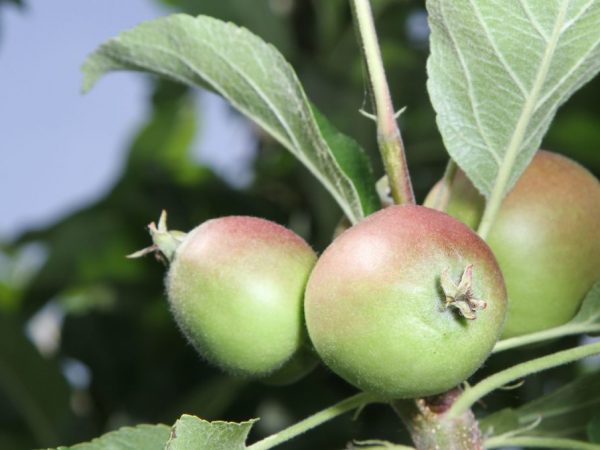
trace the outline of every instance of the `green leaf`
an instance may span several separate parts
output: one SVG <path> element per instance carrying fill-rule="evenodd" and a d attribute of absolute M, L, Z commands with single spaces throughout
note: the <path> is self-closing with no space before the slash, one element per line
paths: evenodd
<path fill-rule="evenodd" d="M 276 49 L 245 29 L 205 16 L 193 17 L 179 14 L 144 23 L 110 40 L 95 51 L 86 61 L 83 67 L 84 76 L 83 90 L 87 92 L 105 72 L 128 69 L 150 72 L 193 86 L 207 87 L 221 94 L 243 113 L 255 121 L 298 158 L 331 193 L 347 216 L 355 223 L 377 208 L 374 185 L 369 179 L 353 178 L 356 172 L 362 173 L 370 169 L 356 167 L 368 163 L 357 146 L 340 146 L 326 137 L 319 127 L 299 80 L 291 67 Z"/>
<path fill-rule="evenodd" d="M 59 447 L 55 450 L 136 450 L 140 449 L 149 450 L 163 450 L 170 436 L 170 427 L 162 424 L 152 425 L 143 424 L 133 427 L 124 427 L 96 438 L 89 442 L 79 444 L 69 447 Z"/>
<path fill-rule="evenodd" d="M 587 425 L 600 409 L 600 372 L 595 372 L 580 377 L 553 392 L 515 409 L 508 408 L 488 416 L 480 421 L 481 431 L 492 436 L 497 436 L 509 433 L 520 437 L 529 436 L 564 438 L 584 438 Z M 515 430 L 523 430 L 516 434 Z"/>
<path fill-rule="evenodd" d="M 24 5 L 22 0 L 0 0 L 0 6 L 5 3 L 10 3 L 19 7 L 23 7 Z"/>
<path fill-rule="evenodd" d="M 379 197 L 375 188 L 376 184 L 375 178 L 371 169 L 371 165 L 367 155 L 356 141 L 340 132 L 329 122 L 329 120 L 312 105 L 312 110 L 318 126 L 335 159 L 344 173 L 352 180 L 361 180 L 361 183 L 356 183 L 355 187 L 358 192 L 362 207 L 363 212 L 367 215 L 373 213 L 381 207 Z"/>
<path fill-rule="evenodd" d="M 252 30 L 262 38 L 276 46 L 285 55 L 290 54 L 297 44 L 294 38 L 295 30 L 291 23 L 294 19 L 293 14 L 289 14 L 289 9 L 294 5 L 282 3 L 274 4 L 269 0 L 260 0 L 256 1 L 240 0 L 213 1 L 199 0 L 161 0 L 164 4 L 168 5 L 178 12 L 186 13 L 193 16 L 204 15 L 212 17 L 228 22 L 232 22 Z"/>
<path fill-rule="evenodd" d="M 182 401 L 176 403 L 170 408 L 173 412 L 172 416 L 178 415 L 177 412 L 186 411 L 209 420 L 223 416 L 229 407 L 234 403 L 241 391 L 247 384 L 248 380 L 234 377 L 230 377 L 224 374 L 220 374 L 213 378 L 205 381 L 182 395 Z"/>
<path fill-rule="evenodd" d="M 18 246 L 11 250 L 4 251 L 0 248 L 0 311 L 15 311 L 20 306 L 25 293 L 45 262 L 47 256 L 45 247 L 39 243 L 33 242 L 27 244 Z"/>
<path fill-rule="evenodd" d="M 600 70 L 600 0 L 427 0 L 431 30 L 431 55 L 428 61 L 428 89 L 437 117 L 437 123 L 449 153 L 484 195 L 501 198 L 511 188 L 532 158 L 560 105 Z"/>
<path fill-rule="evenodd" d="M 183 415 L 175 424 L 165 450 L 184 450 L 195 449 L 218 450 L 244 450 L 246 447 L 245 443 L 249 432 L 256 419 L 240 423 L 226 422 L 219 421 L 211 422 L 206 421 L 194 416 L 188 415 Z"/>
<path fill-rule="evenodd" d="M 64 378 L 56 361 L 46 359 L 41 356 L 37 350 L 24 335 L 22 324 L 12 316 L 0 314 L 0 389 L 10 402 L 23 417 L 36 440 L 40 446 L 56 445 L 60 440 L 61 430 L 68 422 L 70 418 L 70 390 Z"/>
<path fill-rule="evenodd" d="M 600 443 L 600 414 L 596 414 L 588 424 L 587 427 L 587 432 L 590 442 L 596 443 Z"/>
<path fill-rule="evenodd" d="M 393 443 L 388 441 L 378 440 L 368 440 L 364 441 L 355 441 L 346 448 L 349 450 L 416 450 L 412 447 L 406 446 Z"/>
<path fill-rule="evenodd" d="M 600 280 L 598 280 L 583 300 L 581 307 L 576 315 L 566 326 L 573 325 L 583 325 L 587 326 L 600 325 Z"/>
<path fill-rule="evenodd" d="M 186 86 L 162 80 L 157 84 L 152 100 L 152 111 L 148 121 L 139 131 L 132 144 L 127 169 L 135 173 L 146 171 L 151 164 L 161 168 L 164 172 L 168 172 L 176 181 L 182 184 L 194 184 L 207 175 L 207 169 L 192 160 L 190 148 L 196 136 L 198 119 L 194 100 Z"/>

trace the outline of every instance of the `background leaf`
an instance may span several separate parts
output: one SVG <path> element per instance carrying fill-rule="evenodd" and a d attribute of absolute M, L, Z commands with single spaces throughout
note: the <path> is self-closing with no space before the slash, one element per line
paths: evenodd
<path fill-rule="evenodd" d="M 598 280 L 586 296 L 576 316 L 567 324 L 565 326 L 586 324 L 584 325 L 600 325 L 600 280 Z"/>
<path fill-rule="evenodd" d="M 22 325 L 15 317 L 0 313 L 0 393 L 4 394 L 26 420 L 30 431 L 34 435 L 38 445 L 57 445 L 60 441 L 61 432 L 70 418 L 70 390 L 64 378 L 56 361 L 44 359 L 24 335 Z"/>
<path fill-rule="evenodd" d="M 264 40 L 276 46 L 281 53 L 287 54 L 293 46 L 292 32 L 293 32 L 291 21 L 289 16 L 277 10 L 270 1 L 261 0 L 250 2 L 243 0 L 210 1 L 202 0 L 162 0 L 162 2 L 178 10 L 192 16 L 204 15 L 217 18 L 243 26 L 258 34 Z"/>
<path fill-rule="evenodd" d="M 0 6 L 1 6 L 6 3 L 15 5 L 20 7 L 24 6 L 24 5 L 22 0 L 0 0 Z"/>
<path fill-rule="evenodd" d="M 219 20 L 203 16 L 195 18 L 179 14 L 145 23 L 108 41 L 89 57 L 83 67 L 84 77 L 83 90 L 87 91 L 105 72 L 126 69 L 149 71 L 189 85 L 207 87 L 216 91 L 226 98 L 238 109 L 258 123 L 300 160 L 331 193 L 347 216 L 354 222 L 377 209 L 374 184 L 368 179 L 352 178 L 353 170 L 348 171 L 346 163 L 337 161 L 342 150 L 345 162 L 354 158 L 353 165 L 369 163 L 365 158 L 352 156 L 349 152 L 361 152 L 358 146 L 346 146 L 338 152 L 333 152 L 318 126 L 305 94 L 293 70 L 277 50 L 247 30 Z M 372 195 L 360 197 L 363 192 L 372 192 Z"/>
<path fill-rule="evenodd" d="M 596 443 L 600 443 L 600 414 L 597 414 L 588 424 L 587 431 L 590 442 Z"/>
<path fill-rule="evenodd" d="M 595 372 L 580 377 L 558 389 L 518 408 L 507 408 L 483 418 L 480 422 L 482 432 L 495 436 L 525 428 L 533 424 L 541 418 L 541 423 L 531 429 L 524 432 L 518 436 L 538 436 L 562 438 L 585 438 L 587 425 L 600 408 L 600 372 Z"/>
<path fill-rule="evenodd" d="M 245 441 L 252 426 L 257 420 L 252 420 L 240 423 L 215 421 L 217 422 L 209 422 L 194 416 L 188 415 L 184 415 L 175 423 L 171 435 L 171 439 L 167 442 L 166 450 L 188 450 L 194 448 L 200 449 L 221 450 L 243 450 L 246 448 Z"/>
<path fill-rule="evenodd" d="M 449 153 L 483 194 L 488 198 L 494 190 L 503 195 L 510 189 L 534 155 L 559 106 L 600 70 L 600 0 L 427 0 L 431 30 L 431 55 L 428 61 L 428 89 L 437 117 L 437 122 Z"/>
<path fill-rule="evenodd" d="M 170 435 L 170 428 L 165 425 L 151 425 L 143 424 L 135 427 L 124 427 L 112 432 L 106 434 L 89 442 L 78 444 L 71 447 L 59 447 L 55 450 L 136 450 L 140 449 L 149 450 L 163 450 Z"/>

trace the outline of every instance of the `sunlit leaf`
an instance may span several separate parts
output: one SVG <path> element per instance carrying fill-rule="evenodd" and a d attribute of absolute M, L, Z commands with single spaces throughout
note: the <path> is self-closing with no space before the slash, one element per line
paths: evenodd
<path fill-rule="evenodd" d="M 178 12 L 183 12 L 193 16 L 204 15 L 240 25 L 256 32 L 260 37 L 273 44 L 285 55 L 291 52 L 295 44 L 294 39 L 294 30 L 291 23 L 292 19 L 290 12 L 294 5 L 291 1 L 256 0 L 252 1 L 244 0 L 209 1 L 203 0 L 160 0 L 165 4 L 173 7 Z"/>
<path fill-rule="evenodd" d="M 240 423 L 215 421 L 217 422 L 209 422 L 194 416 L 188 415 L 183 415 L 175 424 L 172 429 L 171 438 L 167 443 L 166 450 L 187 450 L 197 448 L 197 449 L 224 450 L 243 450 L 246 448 L 245 441 L 252 426 L 257 420 L 252 420 Z"/>
<path fill-rule="evenodd" d="M 370 179 L 354 178 L 355 166 L 368 163 L 358 146 L 345 145 L 336 151 L 330 147 L 331 141 L 320 128 L 300 83 L 291 67 L 276 49 L 245 29 L 205 16 L 195 18 L 185 15 L 175 15 L 145 23 L 106 42 L 89 57 L 83 67 L 84 76 L 83 89 L 88 91 L 98 79 L 107 72 L 117 70 L 140 70 L 160 75 L 189 85 L 206 87 L 220 93 L 238 109 L 261 126 L 299 159 L 331 193 L 347 216 L 354 222 L 377 209 L 374 183 Z M 357 170 L 362 173 L 370 169 Z M 350 163 L 353 169 L 347 170 Z"/>
<path fill-rule="evenodd" d="M 148 425 L 144 424 L 133 427 L 124 427 L 96 438 L 89 442 L 82 443 L 69 447 L 60 447 L 56 450 L 157 450 L 163 450 L 170 435 L 170 428 L 165 425 Z"/>
<path fill-rule="evenodd" d="M 187 411 L 206 419 L 211 420 L 223 417 L 229 407 L 234 404 L 241 391 L 249 381 L 242 379 L 221 374 L 196 386 L 191 390 L 182 395 L 183 400 L 175 404 L 172 408 L 175 415 L 179 415 L 181 411 Z"/>
<path fill-rule="evenodd" d="M 600 69 L 600 0 L 427 0 L 427 8 L 430 15 L 431 37 L 431 55 L 428 61 L 428 89 L 437 117 L 437 122 L 449 153 L 484 195 L 488 198 L 493 191 L 502 196 L 511 188 L 532 158 L 558 109 L 576 90 L 593 77 Z"/>

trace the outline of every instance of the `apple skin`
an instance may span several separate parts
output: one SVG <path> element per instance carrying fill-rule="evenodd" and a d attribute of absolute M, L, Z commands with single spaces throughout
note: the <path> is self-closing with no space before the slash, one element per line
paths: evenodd
<path fill-rule="evenodd" d="M 462 382 L 479 368 L 489 354 L 501 333 L 506 311 L 506 293 L 502 275 L 491 251 L 483 240 L 465 225 L 443 213 L 422 206 L 390 206 L 372 215 L 340 235 L 323 253 L 310 276 L 305 295 L 305 314 L 310 338 L 317 352 L 326 365 L 347 381 L 360 389 L 391 399 L 420 397 L 444 392 Z M 475 320 L 466 320 L 455 308 L 444 308 L 445 297 L 439 279 L 446 268 L 457 283 L 469 263 L 473 265 L 472 292 L 487 303 L 486 309 L 477 312 Z"/>
<path fill-rule="evenodd" d="M 503 337 L 508 338 L 556 327 L 569 321 L 577 312 L 585 295 L 600 277 L 600 182 L 583 167 L 571 160 L 558 154 L 540 150 L 503 202 L 486 241 L 494 252 L 504 275 L 509 297 L 508 315 Z M 460 169 L 454 179 L 447 212 L 473 228 L 477 227 L 483 213 L 485 200 Z"/>
<path fill-rule="evenodd" d="M 291 231 L 275 223 L 260 218 L 241 216 L 230 216 L 207 221 L 191 231 L 177 249 L 166 280 L 168 296 L 172 312 L 183 333 L 204 358 L 231 374 L 249 377 L 263 377 L 273 374 L 287 363 L 298 359 L 297 355 L 308 342 L 303 315 L 303 299 L 306 282 L 316 260 L 316 255 L 307 243 Z M 289 374 L 293 376 L 302 368 L 298 367 Z"/>

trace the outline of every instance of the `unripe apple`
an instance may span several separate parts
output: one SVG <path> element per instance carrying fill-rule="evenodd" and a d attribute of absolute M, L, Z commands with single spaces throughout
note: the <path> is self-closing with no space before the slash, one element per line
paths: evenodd
<path fill-rule="evenodd" d="M 340 235 L 325 251 L 318 261 L 309 279 L 305 299 L 305 314 L 310 338 L 322 359 L 333 371 L 358 388 L 389 398 L 407 398 L 431 395 L 445 391 L 465 380 L 483 363 L 500 335 L 506 311 L 506 293 L 501 273 L 492 253 L 484 241 L 465 225 L 446 214 L 420 206 L 391 206 L 372 215 Z"/>
<path fill-rule="evenodd" d="M 308 344 L 303 315 L 303 299 L 306 282 L 317 257 L 307 243 L 293 232 L 273 222 L 255 217 L 231 216 L 207 221 L 186 234 L 167 231 L 165 223 L 157 228 L 151 224 L 151 230 L 156 246 L 171 261 L 166 281 L 168 297 L 172 312 L 183 333 L 202 356 L 229 373 L 251 377 L 264 377 L 270 375 L 280 384 L 306 371 L 307 366 L 314 367 L 314 359 L 307 356 L 304 346 Z M 275 376 L 279 368 L 283 372 Z"/>
<path fill-rule="evenodd" d="M 564 156 L 540 150 L 503 202 L 488 236 L 487 241 L 494 252 L 504 275 L 509 297 L 508 315 L 503 337 L 512 337 L 558 326 L 570 320 L 577 312 L 585 295 L 600 277 L 600 182 L 583 167 Z M 447 212 L 473 228 L 477 228 L 486 202 L 462 171 L 458 171 L 453 182 Z M 429 194 L 434 195 L 439 185 Z"/>

